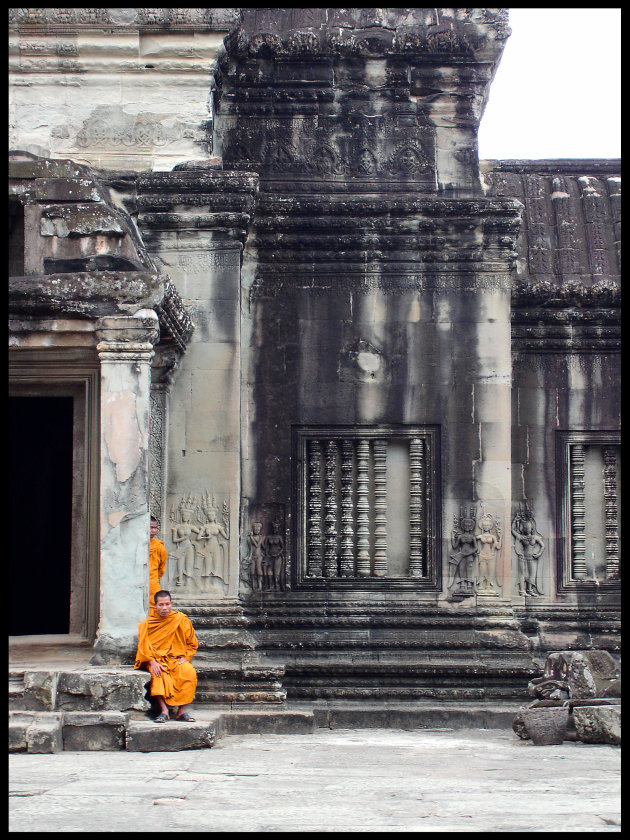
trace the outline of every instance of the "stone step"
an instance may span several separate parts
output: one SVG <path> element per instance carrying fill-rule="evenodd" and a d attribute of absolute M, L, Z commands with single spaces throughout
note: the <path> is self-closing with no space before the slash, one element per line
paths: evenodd
<path fill-rule="evenodd" d="M 125 750 L 135 752 L 174 751 L 208 748 L 214 746 L 220 735 L 221 716 L 219 715 L 211 721 L 179 722 L 171 719 L 165 723 L 158 723 L 148 720 L 131 720 L 127 725 Z"/>
<path fill-rule="evenodd" d="M 47 712 L 9 711 L 9 752 L 48 753 L 56 753 L 63 751 L 62 722 L 63 713 Z"/>
<path fill-rule="evenodd" d="M 104 711 L 108 710 L 123 711 L 146 711 L 150 706 L 145 696 L 149 676 L 144 672 L 136 671 L 130 666 L 121 666 L 109 668 L 88 667 L 84 669 L 74 670 L 60 670 L 48 668 L 30 669 L 9 669 L 9 708 L 13 710 L 32 711 Z"/>
<path fill-rule="evenodd" d="M 317 728 L 341 729 L 346 728 L 395 728 L 404 729 L 427 728 L 510 728 L 518 705 L 507 703 L 478 704 L 470 703 L 409 703 L 395 704 L 331 702 L 327 703 L 298 703 L 284 709 L 254 708 L 249 709 L 219 708 L 210 709 L 196 704 L 190 709 L 195 721 L 188 723 L 172 720 L 158 724 L 147 716 L 134 712 L 10 712 L 9 717 L 9 752 L 54 753 L 62 751 L 101 751 L 124 750 L 135 752 L 172 751 L 208 748 L 214 746 L 223 736 L 253 734 L 310 734 Z"/>
<path fill-rule="evenodd" d="M 212 662 L 202 658 L 194 661 L 198 679 L 195 703 L 283 703 L 286 698 L 286 691 L 283 686 L 284 666 L 278 664 L 260 661 L 231 663 L 223 661 Z"/>

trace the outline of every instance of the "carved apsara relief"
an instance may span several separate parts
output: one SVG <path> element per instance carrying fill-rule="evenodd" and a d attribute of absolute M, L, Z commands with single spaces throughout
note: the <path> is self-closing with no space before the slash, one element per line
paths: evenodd
<path fill-rule="evenodd" d="M 502 583 L 499 573 L 499 559 L 502 548 L 502 529 L 500 519 L 484 509 L 482 502 L 480 516 L 476 507 L 461 507 L 459 515 L 454 515 L 454 524 L 451 536 L 452 552 L 449 557 L 448 565 L 449 571 L 447 588 L 449 600 L 458 601 L 474 596 L 498 596 Z"/>
<path fill-rule="evenodd" d="M 454 525 L 451 536 L 451 542 L 453 553 L 449 555 L 449 578 L 447 586 L 450 600 L 458 601 L 475 595 L 475 568 L 477 552 L 477 542 L 475 537 L 476 521 L 476 508 L 471 507 L 467 510 L 461 507 L 459 517 L 455 514 Z"/>
<path fill-rule="evenodd" d="M 246 543 L 242 564 L 242 578 L 254 592 L 270 591 L 281 592 L 286 590 L 286 565 L 284 511 L 283 505 L 253 505 L 249 511 L 249 527 L 247 532 Z"/>
<path fill-rule="evenodd" d="M 215 494 L 207 490 L 198 496 L 191 492 L 182 496 L 171 506 L 170 521 L 169 582 L 173 585 L 191 593 L 225 593 L 229 579 L 229 505 L 227 499 L 219 503 Z"/>
<path fill-rule="evenodd" d="M 541 590 L 539 583 L 539 569 L 540 559 L 545 549 L 545 544 L 541 536 L 536 529 L 536 523 L 531 510 L 527 505 L 519 505 L 519 509 L 512 520 L 512 535 L 514 539 L 514 549 L 517 556 L 517 578 L 518 594 L 536 597 L 544 594 Z"/>

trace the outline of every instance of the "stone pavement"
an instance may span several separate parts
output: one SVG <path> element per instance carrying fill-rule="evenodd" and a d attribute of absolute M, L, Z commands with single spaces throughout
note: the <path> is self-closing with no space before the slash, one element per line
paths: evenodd
<path fill-rule="evenodd" d="M 465 730 L 317 729 L 312 734 L 262 735 L 227 735 L 211 749 L 177 752 L 66 752 L 45 755 L 15 754 L 10 756 L 10 831 L 261 831 L 620 831 L 620 747 L 565 741 L 562 745 L 537 747 L 505 730 Z"/>

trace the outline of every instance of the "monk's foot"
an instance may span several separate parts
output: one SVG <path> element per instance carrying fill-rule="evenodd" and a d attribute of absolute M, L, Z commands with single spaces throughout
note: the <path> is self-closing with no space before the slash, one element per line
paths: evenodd
<path fill-rule="evenodd" d="M 163 723 L 167 722 L 169 718 L 167 713 L 163 712 L 162 712 L 155 718 L 155 722 L 158 723 Z"/>
<path fill-rule="evenodd" d="M 195 719 L 188 714 L 187 712 L 183 712 L 183 713 L 176 717 L 175 720 L 179 721 L 188 722 L 195 722 Z"/>

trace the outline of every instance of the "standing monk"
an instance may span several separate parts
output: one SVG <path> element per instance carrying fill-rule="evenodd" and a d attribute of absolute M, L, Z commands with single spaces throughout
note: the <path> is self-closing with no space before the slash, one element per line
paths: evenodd
<path fill-rule="evenodd" d="M 150 693 L 158 701 L 161 711 L 155 721 L 162 723 L 169 719 L 169 707 L 177 707 L 176 720 L 190 722 L 195 720 L 185 711 L 186 707 L 194 698 L 197 681 L 197 674 L 190 661 L 197 651 L 198 643 L 192 624 L 185 614 L 172 609 L 172 601 L 170 593 L 164 590 L 160 590 L 154 595 L 155 613 L 151 613 L 139 626 L 138 648 L 134 668 L 147 670 L 152 674 Z"/>
<path fill-rule="evenodd" d="M 165 573 L 168 555 L 165 547 L 163 541 L 156 537 L 158 530 L 158 520 L 151 516 L 150 523 L 150 547 L 149 570 L 149 615 L 156 615 L 154 600 L 155 593 L 161 589 L 160 583 L 160 579 Z"/>

